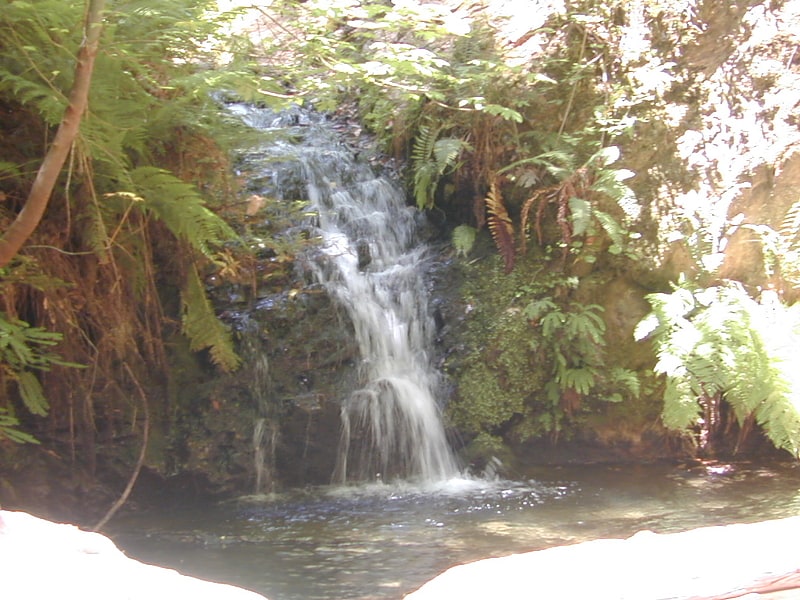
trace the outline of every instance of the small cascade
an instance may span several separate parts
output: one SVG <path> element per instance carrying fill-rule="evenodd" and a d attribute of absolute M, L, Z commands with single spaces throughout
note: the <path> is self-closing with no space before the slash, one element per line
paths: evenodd
<path fill-rule="evenodd" d="M 418 241 L 419 213 L 407 205 L 401 189 L 386 177 L 376 177 L 368 164 L 359 163 L 349 151 L 306 147 L 304 158 L 310 200 L 319 216 L 319 230 L 323 240 L 321 258 L 316 264 L 315 275 L 351 319 L 361 356 L 361 386 L 342 403 L 342 435 L 334 481 L 406 478 L 436 481 L 454 476 L 458 470 L 446 437 L 435 393 L 440 378 L 432 367 L 430 354 L 434 331 L 423 274 L 427 248 Z"/>
<path fill-rule="evenodd" d="M 401 479 L 436 481 L 457 476 L 459 468 L 447 441 L 436 393 L 442 381 L 432 365 L 431 351 L 435 327 L 430 314 L 424 272 L 429 249 L 418 240 L 422 214 L 408 205 L 400 186 L 385 176 L 376 176 L 372 167 L 347 148 L 324 121 L 303 113 L 280 117 L 249 111 L 245 120 L 254 127 L 272 131 L 283 126 L 291 127 L 296 144 L 279 144 L 282 158 L 291 153 L 300 164 L 321 245 L 311 263 L 314 276 L 350 320 L 360 354 L 359 387 L 341 402 L 342 431 L 334 482 Z M 256 423 L 256 448 L 268 446 L 269 437 Z"/>
<path fill-rule="evenodd" d="M 240 325 L 243 352 L 252 366 L 252 377 L 250 385 L 255 402 L 255 420 L 253 438 L 255 481 L 254 494 L 273 492 L 275 467 L 275 452 L 278 436 L 278 424 L 274 406 L 270 401 L 270 385 L 269 362 L 260 339 L 258 323 L 246 317 Z"/>

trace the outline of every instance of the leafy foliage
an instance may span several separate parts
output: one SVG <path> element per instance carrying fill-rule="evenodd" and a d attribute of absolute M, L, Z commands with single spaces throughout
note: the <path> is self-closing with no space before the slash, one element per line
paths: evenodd
<path fill-rule="evenodd" d="M 234 49 L 245 57 L 251 44 L 231 32 L 220 33 L 237 14 L 219 12 L 216 2 L 180 0 L 148 3 L 124 0 L 108 3 L 86 116 L 44 220 L 19 259 L 3 274 L 6 284 L 2 307 L 8 315 L 24 315 L 38 333 L 41 325 L 61 337 L 62 364 L 55 361 L 46 401 L 38 378 L 28 369 L 18 370 L 3 359 L 20 401 L 39 415 L 51 405 L 48 427 L 67 427 L 84 441 L 88 454 L 94 453 L 95 413 L 124 415 L 130 396 L 119 382 L 131 380 L 125 367 L 152 383 L 170 380 L 165 340 L 183 329 L 192 348 L 209 348 L 212 361 L 227 370 L 237 365 L 230 337 L 211 309 L 197 274 L 218 272 L 221 278 L 236 270 L 237 235 L 218 213 L 234 200 L 236 189 L 228 154 L 230 144 L 242 142 L 242 129 L 225 117 L 218 100 L 222 95 L 276 104 L 286 102 L 274 93 L 283 87 L 239 60 L 223 60 L 223 51 Z M 35 3 L 8 1 L 0 15 L 0 132 L 6 142 L 0 150 L 0 223 L 7 224 L 20 209 L 47 143 L 64 113 L 83 21 L 84 2 L 44 0 Z M 42 339 L 17 333 L 12 337 L 35 350 Z M 83 372 L 66 368 L 67 364 L 87 364 L 93 368 Z M 67 285 L 36 286 L 37 281 L 54 281 L 56 276 Z M 183 290 L 182 305 L 177 302 L 177 290 Z"/>
<path fill-rule="evenodd" d="M 147 166 L 134 169 L 130 174 L 133 185 L 138 195 L 131 197 L 135 206 L 140 206 L 164 223 L 173 234 L 210 259 L 215 256 L 214 249 L 221 247 L 223 243 L 235 240 L 237 236 L 231 227 L 217 215 L 207 208 L 205 200 L 194 186 L 183 181 L 168 171 L 154 167 Z"/>
<path fill-rule="evenodd" d="M 67 363 L 57 354 L 46 349 L 58 344 L 62 338 L 61 334 L 49 332 L 39 327 L 32 327 L 27 323 L 0 313 L 0 377 L 4 384 L 11 380 L 16 383 L 25 406 L 31 413 L 41 416 L 46 415 L 49 406 L 39 382 L 32 370 L 46 371 L 53 365 L 78 366 Z"/>
<path fill-rule="evenodd" d="M 0 438 L 4 437 L 16 443 L 30 443 L 39 444 L 38 440 L 26 432 L 18 430 L 20 423 L 18 419 L 8 414 L 7 408 L 0 408 Z"/>
<path fill-rule="evenodd" d="M 467 298 L 477 295 L 466 321 L 468 326 L 467 346 L 475 348 L 458 367 L 459 393 L 449 408 L 453 420 L 468 433 L 499 436 L 507 440 L 523 441 L 548 436 L 554 439 L 574 432 L 573 427 L 588 415 L 599 412 L 607 402 L 617 402 L 639 396 L 639 379 L 632 371 L 607 364 L 605 349 L 605 323 L 600 306 L 591 304 L 586 305 L 561 298 L 564 288 L 577 284 L 558 274 L 539 274 L 533 280 L 519 268 L 506 275 L 496 275 L 488 281 L 467 279 Z"/>
<path fill-rule="evenodd" d="M 463 256 L 467 256 L 473 248 L 477 233 L 476 229 L 468 225 L 462 224 L 453 229 L 452 236 L 452 242 L 457 254 Z"/>
<path fill-rule="evenodd" d="M 622 182 L 633 174 L 624 169 L 611 169 L 607 166 L 618 153 L 616 148 L 611 147 L 603 149 L 588 160 L 586 164 L 571 171 L 552 161 L 556 157 L 560 162 L 564 155 L 547 153 L 529 161 L 565 178 L 560 183 L 538 189 L 523 204 L 521 215 L 521 230 L 526 234 L 532 222 L 540 245 L 545 242 L 542 230 L 542 222 L 547 204 L 556 204 L 556 220 L 560 233 L 560 244 L 562 251 L 562 263 L 566 262 L 569 252 L 580 254 L 583 260 L 594 262 L 597 257 L 587 251 L 583 244 L 576 242 L 578 238 L 592 239 L 604 233 L 610 241 L 608 252 L 614 255 L 622 254 L 627 244 L 628 232 L 617 219 L 599 207 L 610 202 L 624 204 L 631 200 L 632 191 Z M 522 251 L 525 251 L 525 236 L 523 235 Z M 535 218 L 531 220 L 531 212 L 535 209 Z M 567 166 L 572 160 L 566 160 Z"/>
<path fill-rule="evenodd" d="M 238 368 L 240 361 L 233 348 L 232 338 L 229 330 L 216 318 L 196 270 L 192 269 L 181 294 L 183 309 L 183 330 L 191 342 L 190 349 L 194 351 L 209 349 L 212 362 L 225 371 L 233 371 Z"/>
<path fill-rule="evenodd" d="M 752 299 L 739 284 L 731 282 L 707 288 L 698 288 L 686 283 L 669 294 L 653 294 L 647 297 L 654 310 L 637 325 L 636 339 L 652 339 L 658 356 L 655 371 L 666 376 L 667 384 L 664 396 L 663 421 L 669 428 L 696 432 L 702 445 L 718 432 L 718 402 L 726 401 L 741 425 L 751 417 L 762 426 L 775 445 L 797 456 L 800 449 L 800 398 L 796 394 L 794 366 L 789 358 L 798 348 L 798 321 L 796 310 L 782 307 L 777 301 L 759 304 Z"/>
<path fill-rule="evenodd" d="M 443 138 L 437 139 L 440 131 L 428 126 L 422 125 L 419 130 L 411 156 L 414 168 L 414 195 L 418 207 L 423 209 L 430 208 L 434 205 L 434 194 L 439 180 L 448 170 L 457 168 L 457 161 L 462 151 L 470 149 L 468 145 L 463 140 L 456 138 Z"/>
<path fill-rule="evenodd" d="M 78 367 L 65 361 L 57 354 L 49 349 L 58 344 L 62 338 L 60 334 L 49 332 L 39 327 L 32 327 L 27 323 L 0 313 L 0 385 L 5 391 L 10 383 L 14 383 L 25 407 L 34 415 L 45 416 L 50 408 L 39 380 L 36 375 L 35 371 L 47 371 L 54 365 Z M 10 411 L 10 405 L 0 406 L 0 437 L 6 437 L 17 442 L 36 442 L 35 438 L 24 432 L 18 430 L 19 421 Z M 7 392 L 4 397 L 9 398 Z"/>
<path fill-rule="evenodd" d="M 639 392 L 638 379 L 633 372 L 617 367 L 606 374 L 607 368 L 603 357 L 604 337 L 606 326 L 602 316 L 603 307 L 594 304 L 586 305 L 574 302 L 568 307 L 559 306 L 551 298 L 545 297 L 529 303 L 524 310 L 524 314 L 542 333 L 531 342 L 533 350 L 542 355 L 548 355 L 547 362 L 552 365 L 552 378 L 545 388 L 552 402 L 559 403 L 564 412 L 569 416 L 579 409 L 582 399 L 600 388 L 602 382 L 618 389 L 621 384 L 627 393 L 636 396 Z M 624 398 L 618 390 L 603 398 L 612 401 L 620 401 Z"/>
<path fill-rule="evenodd" d="M 504 204 L 497 185 L 493 182 L 486 196 L 485 200 L 488 216 L 488 225 L 496 245 L 503 257 L 506 273 L 510 272 L 514 266 L 515 250 L 513 225 Z"/>

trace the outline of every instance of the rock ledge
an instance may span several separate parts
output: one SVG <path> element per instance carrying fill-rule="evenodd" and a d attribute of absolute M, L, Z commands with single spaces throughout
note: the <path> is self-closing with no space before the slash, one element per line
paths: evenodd
<path fill-rule="evenodd" d="M 233 586 L 205 581 L 183 575 L 173 570 L 145 564 L 127 557 L 111 540 L 101 534 L 83 531 L 72 525 L 55 523 L 21 512 L 0 510 L 0 564 L 2 568 L 2 597 L 11 598 L 45 600 L 50 599 L 73 600 L 152 600 L 160 598 L 189 598 L 196 600 L 266 600 L 262 595 Z"/>

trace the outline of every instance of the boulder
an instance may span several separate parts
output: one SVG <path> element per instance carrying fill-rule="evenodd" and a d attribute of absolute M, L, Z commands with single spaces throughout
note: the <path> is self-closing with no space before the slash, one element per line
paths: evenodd
<path fill-rule="evenodd" d="M 800 532 L 800 516 L 760 523 L 710 527 L 672 534 L 638 533 L 627 539 L 604 539 L 539 551 L 483 560 L 451 568 L 407 596 L 404 600 L 468 600 L 552 598 L 606 600 L 714 600 L 741 598 L 800 599 L 800 556 L 796 550 Z"/>
<path fill-rule="evenodd" d="M 233 586 L 205 581 L 183 575 L 173 570 L 145 564 L 127 557 L 110 539 L 98 533 L 83 531 L 72 525 L 55 523 L 21 512 L 0 510 L 0 567 L 2 574 L 2 597 L 7 598 L 46 600 L 151 600 L 161 598 L 189 598 L 196 600 L 266 600 L 262 595 Z"/>

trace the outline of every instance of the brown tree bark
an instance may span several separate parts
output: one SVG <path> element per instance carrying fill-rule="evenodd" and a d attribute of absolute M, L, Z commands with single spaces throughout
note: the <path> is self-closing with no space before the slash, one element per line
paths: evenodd
<path fill-rule="evenodd" d="M 43 160 L 22 210 L 0 240 L 0 268 L 5 267 L 13 258 L 41 221 L 60 173 L 79 130 L 81 119 L 88 105 L 88 97 L 96 55 L 102 30 L 102 23 L 105 0 L 88 0 L 84 29 L 84 38 L 78 52 L 74 81 L 70 91 L 67 108 L 52 143 Z"/>

